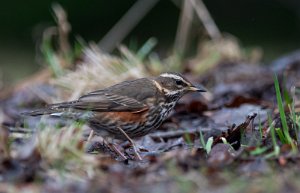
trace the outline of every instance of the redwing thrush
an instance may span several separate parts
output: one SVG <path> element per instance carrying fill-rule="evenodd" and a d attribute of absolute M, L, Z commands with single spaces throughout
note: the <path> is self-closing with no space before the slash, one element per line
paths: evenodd
<path fill-rule="evenodd" d="M 150 78 L 143 78 L 130 81 L 125 81 L 102 90 L 94 91 L 80 97 L 78 100 L 49 105 L 47 108 L 31 112 L 25 113 L 27 115 L 33 115 L 31 116 L 50 114 L 48 115 L 68 117 L 74 119 L 86 119 L 88 123 L 95 132 L 97 134 L 103 134 L 103 130 L 115 138 L 123 139 L 127 139 L 132 142 L 131 138 L 140 137 L 145 135 L 157 128 L 166 119 L 168 114 L 173 108 L 178 100 L 185 94 L 191 91 L 206 92 L 203 88 L 195 86 L 181 75 L 177 73 L 164 73 L 156 77 Z"/>

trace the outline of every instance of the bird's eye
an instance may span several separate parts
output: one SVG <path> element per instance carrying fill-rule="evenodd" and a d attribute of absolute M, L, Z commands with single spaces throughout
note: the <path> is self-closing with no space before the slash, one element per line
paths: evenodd
<path fill-rule="evenodd" d="M 176 84 L 179 85 L 183 85 L 184 84 L 182 80 L 176 80 Z"/>

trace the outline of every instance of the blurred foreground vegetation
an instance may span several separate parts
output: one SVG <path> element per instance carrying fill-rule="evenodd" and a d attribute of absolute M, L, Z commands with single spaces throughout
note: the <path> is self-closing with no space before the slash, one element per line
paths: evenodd
<path fill-rule="evenodd" d="M 215 0 L 211 1 L 204 1 L 214 19 L 221 31 L 232 34 L 237 37 L 245 49 L 256 47 L 262 48 L 265 61 L 269 61 L 296 48 L 300 42 L 299 36 L 300 30 L 299 25 L 299 2 L 296 0 L 280 1 L 276 0 L 249 0 L 241 2 L 237 0 L 223 2 Z M 15 2 L 9 1 L 5 1 L 1 3 L 0 24 L 1 22 L 0 41 L 0 77 L 7 84 L 26 76 L 41 68 L 40 62 L 36 56 L 36 51 L 37 47 L 40 42 L 43 31 L 48 27 L 53 25 L 54 21 L 51 12 L 52 1 L 31 1 L 30 2 L 20 1 Z M 135 0 L 121 1 L 112 0 L 114 1 L 95 1 L 91 2 L 57 1 L 67 10 L 69 19 L 72 26 L 72 30 L 70 38 L 74 40 L 78 36 L 82 37 L 86 42 L 93 41 L 98 42 L 109 30 L 135 2 Z M 129 35 L 123 43 L 133 49 L 142 46 L 150 37 L 155 37 L 159 42 L 155 48 L 158 53 L 163 54 L 167 54 L 174 42 L 178 20 L 180 14 L 179 1 L 173 0 L 168 0 L 159 2 Z M 191 54 L 196 49 L 191 49 Z M 199 33 L 198 29 L 194 33 Z"/>

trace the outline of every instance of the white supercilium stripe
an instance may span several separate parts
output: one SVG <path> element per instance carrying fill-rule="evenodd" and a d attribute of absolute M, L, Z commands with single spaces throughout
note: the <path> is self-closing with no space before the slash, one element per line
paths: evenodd
<path fill-rule="evenodd" d="M 186 82 L 183 78 L 177 75 L 168 73 L 164 73 L 159 76 L 164 77 L 176 79 L 178 79 L 183 81 Z"/>

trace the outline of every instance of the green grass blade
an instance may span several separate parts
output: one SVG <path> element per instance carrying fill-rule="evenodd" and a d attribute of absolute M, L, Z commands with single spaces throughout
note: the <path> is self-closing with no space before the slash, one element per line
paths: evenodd
<path fill-rule="evenodd" d="M 209 154 L 212 148 L 213 141 L 213 137 L 209 137 L 209 138 L 205 146 L 205 147 L 207 154 Z"/>
<path fill-rule="evenodd" d="M 199 131 L 200 137 L 200 142 L 203 148 L 205 149 L 206 147 L 206 145 L 202 131 L 202 130 Z"/>
<path fill-rule="evenodd" d="M 290 116 L 293 122 L 293 128 L 296 135 L 296 141 L 299 142 L 299 136 L 298 138 L 299 129 L 297 123 L 297 118 L 295 110 L 295 100 L 296 92 L 296 88 L 294 85 L 291 90 L 292 99 L 292 103 L 289 106 L 289 108 L 291 116 Z"/>
<path fill-rule="evenodd" d="M 292 103 L 292 97 L 287 88 L 284 86 L 283 89 L 283 97 L 286 104 L 289 105 Z M 287 78 L 283 77 L 283 85 L 286 85 L 286 79 Z"/>
<path fill-rule="evenodd" d="M 281 129 L 279 128 L 275 128 L 275 130 L 277 134 L 279 137 L 280 141 L 284 144 L 288 144 L 288 142 L 284 136 L 284 135 Z"/>
<path fill-rule="evenodd" d="M 257 143 L 260 143 L 256 145 L 259 146 L 262 142 L 263 138 L 263 134 L 261 121 L 260 114 L 258 116 L 258 125 L 259 123 L 258 127 L 260 136 L 260 141 Z"/>
<path fill-rule="evenodd" d="M 268 120 L 270 128 L 271 137 L 273 145 L 273 151 L 265 156 L 265 158 L 269 158 L 275 156 L 277 157 L 279 155 L 280 151 L 280 149 L 277 143 L 276 138 L 275 131 L 273 130 L 275 130 L 273 125 L 272 122 L 270 115 L 268 115 Z"/>
<path fill-rule="evenodd" d="M 139 49 L 137 53 L 137 57 L 141 60 L 143 60 L 153 49 L 156 45 L 157 44 L 157 40 L 155 38 L 151 38 L 149 39 L 148 39 L 144 45 Z"/>
<path fill-rule="evenodd" d="M 285 113 L 284 106 L 282 100 L 281 93 L 277 76 L 275 74 L 274 77 L 274 81 L 275 85 L 276 97 L 278 105 L 278 107 L 280 115 L 281 123 L 283 128 L 283 132 L 285 137 L 289 144 L 291 144 L 293 143 L 291 138 L 289 134 L 289 130 L 288 128 L 287 121 Z"/>

